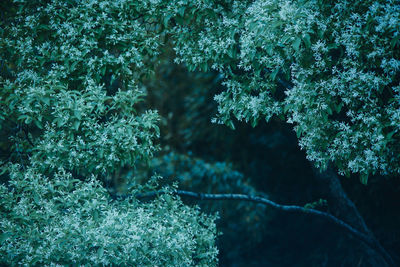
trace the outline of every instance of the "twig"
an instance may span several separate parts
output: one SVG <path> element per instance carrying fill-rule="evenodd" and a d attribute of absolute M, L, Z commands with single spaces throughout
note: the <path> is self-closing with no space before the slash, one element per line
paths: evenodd
<path fill-rule="evenodd" d="M 329 213 L 294 205 L 282 205 L 263 197 L 253 196 L 241 194 L 212 194 L 191 192 L 191 191 L 178 190 L 169 192 L 161 190 L 159 191 L 153 191 L 135 195 L 135 197 L 139 199 L 148 198 L 153 198 L 161 194 L 171 193 L 179 196 L 192 198 L 200 200 L 212 200 L 216 201 L 221 200 L 234 200 L 247 201 L 261 204 L 272 207 L 276 209 L 288 212 L 297 212 L 316 216 L 324 219 L 340 227 L 348 232 L 358 239 L 377 251 L 385 260 L 389 266 L 395 266 L 393 259 L 391 257 L 379 243 L 376 239 L 370 237 Z"/>

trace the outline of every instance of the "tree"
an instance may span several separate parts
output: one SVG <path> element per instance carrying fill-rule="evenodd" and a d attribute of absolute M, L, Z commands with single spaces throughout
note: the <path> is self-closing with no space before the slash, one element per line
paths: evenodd
<path fill-rule="evenodd" d="M 140 202 L 134 197 L 123 200 L 113 200 L 107 189 L 117 174 L 125 175 L 124 170 L 133 168 L 136 162 L 148 160 L 157 149 L 154 141 L 159 135 L 157 124 L 159 117 L 156 111 L 136 109 L 144 94 L 139 78 L 149 73 L 163 36 L 143 26 L 142 15 L 149 3 L 129 1 L 15 1 L 2 4 L 1 37 L 1 78 L 0 82 L 2 173 L 0 216 L 0 256 L 2 264 L 19 265 L 56 265 L 61 264 L 162 266 L 215 265 L 217 252 L 214 242 L 216 231 L 213 216 L 204 215 L 197 209 L 186 206 L 177 198 L 170 195 L 163 195 L 148 203 Z M 138 186 L 133 178 L 125 181 L 132 193 L 156 187 L 156 179 L 148 179 Z"/>
<path fill-rule="evenodd" d="M 234 127 L 232 117 L 256 125 L 260 119 L 270 120 L 274 115 L 294 124 L 301 147 L 307 152 L 307 158 L 315 163 L 317 167 L 324 169 L 332 162 L 340 174 L 356 173 L 361 175 L 361 182 L 366 183 L 369 174 L 399 175 L 398 143 L 399 77 L 399 4 L 395 1 L 383 2 L 375 1 L 340 1 L 333 3 L 326 1 L 273 1 L 202 1 L 198 3 L 174 2 L 171 9 L 160 9 L 171 26 L 170 32 L 175 38 L 176 61 L 187 65 L 189 69 L 214 70 L 223 74 L 226 90 L 214 97 L 219 105 L 218 117 L 213 120 Z"/>
<path fill-rule="evenodd" d="M 60 263 L 67 262 L 94 263 L 129 263 L 122 255 L 109 258 L 120 250 L 135 254 L 139 247 L 124 246 L 115 230 L 120 227 L 132 243 L 137 237 L 122 226 L 135 223 L 146 229 L 157 223 L 166 231 L 144 231 L 138 238 L 146 241 L 137 257 L 132 256 L 130 263 L 173 265 L 216 264 L 215 231 L 214 219 L 182 204 L 176 196 L 188 194 L 168 188 L 149 194 L 157 198 L 148 205 L 137 201 L 144 191 L 159 189 L 150 182 L 131 179 L 128 171 L 139 161 L 147 161 L 157 149 L 154 140 L 158 137 L 157 112 L 143 109 L 138 103 L 144 95 L 143 78 L 151 76 L 164 45 L 170 42 L 175 50 L 175 61 L 192 70 L 219 72 L 223 79 L 224 90 L 215 96 L 218 106 L 218 114 L 212 121 L 234 127 L 234 118 L 256 125 L 263 119 L 278 118 L 293 124 L 300 144 L 316 167 L 327 172 L 318 176 L 327 187 L 335 215 L 365 237 L 374 257 L 382 264 L 392 264 L 391 259 L 377 241 L 342 188 L 336 173 L 343 175 L 359 175 L 362 183 L 366 184 L 370 175 L 399 175 L 399 119 L 400 5 L 395 1 L 338 1 L 334 3 L 322 0 L 268 1 L 203 0 L 199 1 L 47 1 L 18 1 L 4 5 L 1 38 L 1 137 L 3 180 L 2 193 L 8 197 L 2 199 L 1 252 L 7 262 L 24 263 Z M 56 214 L 50 233 L 60 241 L 77 236 L 84 238 L 89 231 L 101 231 L 100 237 L 113 238 L 109 246 L 101 246 L 94 235 L 90 241 L 79 241 L 73 246 L 76 250 L 84 242 L 91 244 L 80 255 L 64 253 L 61 259 L 53 258 L 71 247 L 60 245 L 62 252 L 54 252 L 54 243 L 45 246 L 48 259 L 36 258 L 43 253 L 44 231 L 33 226 L 29 227 L 29 243 L 22 248 L 21 234 L 26 231 L 22 218 L 31 209 L 32 219 L 45 226 L 50 214 Z M 117 175 L 132 194 L 127 200 L 113 202 L 103 187 L 115 186 Z M 60 218 L 75 218 L 83 223 L 88 217 L 93 219 L 78 234 Z M 70 202 L 71 208 L 55 203 L 60 195 L 88 204 L 87 211 L 75 202 Z M 127 210 L 141 214 L 139 222 L 121 215 Z M 102 228 L 108 221 L 118 219 L 121 226 L 111 229 Z M 173 232 L 181 238 L 180 242 L 169 241 Z M 46 201 L 50 207 L 43 216 L 41 208 Z M 59 237 L 57 228 L 73 234 Z M 104 207 L 104 211 L 95 209 L 94 199 Z M 167 212 L 170 223 L 162 221 Z"/>
<path fill-rule="evenodd" d="M 399 175 L 399 133 L 398 122 L 399 100 L 399 61 L 400 7 L 397 1 L 338 1 L 334 3 L 327 1 L 273 1 L 204 1 L 193 3 L 175 2 L 164 17 L 171 28 L 170 32 L 175 41 L 176 62 L 187 64 L 188 69 L 213 70 L 223 74 L 225 89 L 214 97 L 218 104 L 218 114 L 214 121 L 234 128 L 233 118 L 257 125 L 262 118 L 268 121 L 274 117 L 294 124 L 300 147 L 306 151 L 308 159 L 323 171 L 330 166 L 342 175 L 358 174 L 362 183 L 366 184 L 370 175 L 378 174 L 389 176 Z M 368 235 L 373 236 L 353 204 L 345 194 L 336 175 L 317 175 L 328 187 L 328 197 L 336 208 L 336 214 Z"/>

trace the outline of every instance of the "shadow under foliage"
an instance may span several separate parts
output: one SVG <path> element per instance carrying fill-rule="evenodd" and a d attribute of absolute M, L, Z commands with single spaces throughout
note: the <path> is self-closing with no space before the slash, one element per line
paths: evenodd
<path fill-rule="evenodd" d="M 149 166 L 137 169 L 137 176 L 158 173 L 168 181 L 178 181 L 180 188 L 197 192 L 261 194 L 279 203 L 305 205 L 324 198 L 324 188 L 316 182 L 311 165 L 306 159 L 305 153 L 298 148 L 296 136 L 290 125 L 274 119 L 267 123 L 262 121 L 254 128 L 245 123 L 236 121 L 234 131 L 223 125 L 211 124 L 211 118 L 217 113 L 217 106 L 212 96 L 221 91 L 221 77 L 215 73 L 188 72 L 184 67 L 170 62 L 172 52 L 168 52 L 156 72 L 156 78 L 145 82 L 148 90 L 147 105 L 158 110 L 163 118 L 161 129 L 161 150 L 158 157 L 151 161 Z M 220 218 L 218 227 L 222 234 L 218 239 L 220 266 L 370 266 L 367 255 L 358 242 L 336 227 L 314 218 L 295 214 L 285 214 L 258 205 L 236 202 L 206 202 L 196 203 L 189 200 L 188 203 L 197 204 L 206 212 L 219 212 Z M 372 230 L 397 260 L 400 249 L 400 233 L 397 226 L 400 222 L 400 216 L 395 211 L 400 209 L 399 179 L 373 179 L 367 187 L 360 184 L 358 178 L 341 178 L 344 187 Z M 319 207 L 329 211 L 329 202 L 327 207 Z"/>

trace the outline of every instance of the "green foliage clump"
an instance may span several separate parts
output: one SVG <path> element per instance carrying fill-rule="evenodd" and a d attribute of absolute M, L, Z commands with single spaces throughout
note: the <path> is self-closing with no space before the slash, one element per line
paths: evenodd
<path fill-rule="evenodd" d="M 33 167 L 21 173 L 19 166 L 11 166 L 11 179 L 8 186 L 0 185 L 0 198 L 0 237 L 1 241 L 0 252 L 2 262 L 14 265 L 40 265 L 53 266 L 61 264 L 100 265 L 167 266 L 214 266 L 217 252 L 214 242 L 216 231 L 214 222 L 215 217 L 203 215 L 199 210 L 183 205 L 179 199 L 170 195 L 164 195 L 148 203 L 140 203 L 134 197 L 123 200 L 112 201 L 109 194 L 94 176 L 83 182 L 75 179 L 63 169 L 58 170 L 54 176 L 50 178 L 38 173 Z"/>
<path fill-rule="evenodd" d="M 219 105 L 219 114 L 215 121 L 234 127 L 233 118 L 256 125 L 260 119 L 270 120 L 273 115 L 293 124 L 299 138 L 299 144 L 307 152 L 307 158 L 323 169 L 332 161 L 341 174 L 359 173 L 364 183 L 369 174 L 395 175 L 400 173 L 399 146 L 399 83 L 400 7 L 397 1 L 341 1 L 335 2 L 311 0 L 283 1 L 271 0 L 261 1 L 202 1 L 190 4 L 172 0 L 175 6 L 166 12 L 170 22 L 171 32 L 175 39 L 176 61 L 187 64 L 189 69 L 214 70 L 222 73 L 225 78 L 224 84 L 226 89 L 214 97 Z"/>
<path fill-rule="evenodd" d="M 148 173 L 145 174 L 146 177 L 157 174 L 161 175 L 164 178 L 172 181 L 176 180 L 182 188 L 211 193 L 219 193 L 226 192 L 248 194 L 255 194 L 255 191 L 250 184 L 249 180 L 244 177 L 243 174 L 233 169 L 233 165 L 226 162 L 217 162 L 211 163 L 190 155 L 179 154 L 174 152 L 169 153 L 152 159 L 149 164 L 148 169 Z"/>
<path fill-rule="evenodd" d="M 111 200 L 105 185 L 110 186 L 111 179 L 125 179 L 133 195 L 150 178 L 128 177 L 137 163 L 149 161 L 158 148 L 155 142 L 159 135 L 157 111 L 143 109 L 140 102 L 147 91 L 142 82 L 152 74 L 164 44 L 171 44 L 175 52 L 175 63 L 186 64 L 189 70 L 214 71 L 222 78 L 224 89 L 215 96 L 219 112 L 214 121 L 234 127 L 233 118 L 256 125 L 262 119 L 270 120 L 274 116 L 293 124 L 301 147 L 306 151 L 308 159 L 323 169 L 333 162 L 341 174 L 358 173 L 365 184 L 369 174 L 400 174 L 400 149 L 398 145 L 400 129 L 400 53 L 400 7 L 396 1 L 369 1 L 275 0 L 240 1 L 236 0 L 165 1 L 155 0 L 136 1 L 128 0 L 71 1 L 55 0 L 44 1 L 6 0 L 1 3 L 0 40 L 0 148 L 1 183 L 0 255 L 5 264 L 48 265 L 66 264 L 115 265 L 211 266 L 216 264 L 215 232 L 214 219 L 182 204 L 179 199 L 168 194 L 147 203 L 139 202 L 132 197 L 125 200 Z M 197 179 L 192 185 L 201 187 L 203 178 L 209 187 L 224 182 L 239 181 L 237 187 L 249 189 L 239 175 L 224 175 L 229 167 L 179 157 L 174 163 L 180 169 L 180 162 L 186 162 L 195 169 L 184 168 L 179 179 L 189 186 L 191 176 Z M 200 106 L 192 104 L 192 110 L 197 111 Z"/>
<path fill-rule="evenodd" d="M 328 204 L 327 201 L 328 200 L 320 199 L 316 201 L 313 201 L 315 202 L 305 204 L 304 207 L 308 209 L 317 209 L 326 208 Z"/>
<path fill-rule="evenodd" d="M 14 0 L 2 4 L 4 18 L 0 23 L 0 139 L 1 159 L 0 252 L 1 264 L 20 265 L 72 265 L 195 266 L 216 266 L 215 217 L 201 214 L 198 209 L 186 206 L 176 197 L 165 195 L 146 203 L 139 202 L 133 196 L 125 200 L 112 200 L 109 191 L 116 176 L 126 180 L 126 170 L 131 170 L 139 162 L 147 162 L 158 148 L 155 141 L 159 136 L 157 111 L 142 109 L 139 104 L 146 92 L 140 80 L 151 73 L 163 36 L 149 21 L 152 10 L 152 1 L 24 1 Z M 150 178 L 146 177 L 142 184 L 129 188 L 134 196 Z M 149 190 L 158 189 L 152 185 Z"/>
<path fill-rule="evenodd" d="M 274 212 L 261 205 L 253 204 L 245 202 L 227 201 L 203 201 L 198 203 L 202 210 L 213 213 L 218 212 L 220 218 L 217 223 L 218 230 L 223 233 L 217 239 L 220 252 L 219 257 L 222 265 L 230 265 L 234 263 L 240 266 L 247 266 L 263 241 L 265 243 L 266 234 L 270 229 L 270 220 L 272 220 Z M 235 193 L 253 195 L 261 195 L 255 189 L 248 178 L 234 168 L 232 164 L 225 162 L 208 162 L 193 155 L 188 155 L 172 152 L 161 156 L 153 158 L 150 162 L 147 172 L 137 174 L 146 177 L 153 174 L 159 174 L 164 178 L 166 183 L 176 181 L 180 189 L 198 192 L 213 193 Z M 247 255 L 247 261 L 241 263 L 239 255 Z"/>
<path fill-rule="evenodd" d="M 3 65 L 9 69 L 8 77 L 4 75 L 1 81 L 2 90 L 0 103 L 3 109 L 2 125 L 10 121 L 25 128 L 27 137 L 32 139 L 30 145 L 25 137 L 21 140 L 16 136 L 11 137 L 20 150 L 30 152 L 31 163 L 45 170 L 60 166 L 87 174 L 94 173 L 110 173 L 126 165 L 133 165 L 136 160 L 148 158 L 154 151 L 153 139 L 158 137 L 157 112 L 149 110 L 137 116 L 134 105 L 142 98 L 144 92 L 134 81 L 150 69 L 144 67 L 143 52 L 144 46 L 139 44 L 148 43 L 147 50 L 150 55 L 157 54 L 157 42 L 152 39 L 151 32 L 143 28 L 138 21 L 134 19 L 138 12 L 130 1 L 103 1 L 97 2 L 85 1 L 75 4 L 63 1 L 53 1 L 47 4 L 36 2 L 22 2 L 9 11 L 15 13 L 5 26 L 1 34 L 1 53 Z"/>

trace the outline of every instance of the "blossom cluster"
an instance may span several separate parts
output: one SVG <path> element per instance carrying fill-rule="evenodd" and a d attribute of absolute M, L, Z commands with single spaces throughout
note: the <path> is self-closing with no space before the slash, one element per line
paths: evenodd
<path fill-rule="evenodd" d="M 157 112 L 140 105 L 147 89 L 141 82 L 142 77 L 151 74 L 164 37 L 151 22 L 155 1 L 107 0 L 65 1 L 61 0 L 41 1 L 10 0 L 3 14 L 7 18 L 0 21 L 0 144 L 2 154 L 0 169 L 0 208 L 0 265 L 25 265 L 56 266 L 65 265 L 170 266 L 214 266 L 217 262 L 215 217 L 202 214 L 197 208 L 184 205 L 180 199 L 169 194 L 143 204 L 133 197 L 146 182 L 130 188 L 132 196 L 125 200 L 111 200 L 111 180 L 125 170 L 132 170 L 138 162 L 149 160 L 157 149 L 156 140 L 159 136 Z M 160 189 L 151 186 L 150 190 Z"/>
<path fill-rule="evenodd" d="M 215 264 L 215 257 L 218 251 L 213 243 L 216 232 L 214 221 L 216 217 L 202 214 L 199 209 L 186 206 L 178 199 L 171 195 L 164 195 L 148 203 L 141 203 L 133 197 L 115 202 L 94 175 L 84 182 L 74 179 L 72 175 L 63 169 L 59 169 L 52 178 L 43 175 L 34 168 L 27 169 L 24 173 L 20 172 L 20 166 L 14 165 L 11 169 L 11 179 L 8 186 L 0 185 L 0 192 L 2 196 L 0 200 L 1 207 L 0 214 L 1 244 L 0 248 L 1 262 L 13 265 L 27 265 L 56 266 L 73 264 L 78 265 L 87 265 L 180 266 L 211 266 Z"/>
<path fill-rule="evenodd" d="M 221 73 L 225 78 L 225 90 L 215 97 L 219 105 L 219 113 L 213 121 L 233 126 L 232 118 L 257 124 L 260 119 L 268 120 L 274 116 L 285 119 L 288 123 L 293 123 L 301 147 L 306 151 L 308 159 L 323 169 L 332 163 L 341 174 L 360 173 L 363 183 L 370 174 L 396 175 L 400 173 L 399 142 L 399 123 L 400 23 L 400 6 L 397 1 L 363 1 L 356 4 L 352 1 L 337 1 L 333 3 L 322 1 L 259 0 L 255 1 L 198 1 L 194 4 L 176 4 L 176 10 L 184 9 L 183 16 L 173 12 L 168 16 L 185 17 L 197 10 L 194 18 L 181 21 L 177 19 L 171 31 L 175 38 L 176 61 L 187 65 L 189 69 L 207 70 L 212 69 Z"/>

